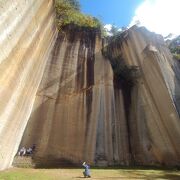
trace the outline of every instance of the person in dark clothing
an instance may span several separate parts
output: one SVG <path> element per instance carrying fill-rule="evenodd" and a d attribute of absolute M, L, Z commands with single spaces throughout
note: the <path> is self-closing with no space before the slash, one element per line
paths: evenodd
<path fill-rule="evenodd" d="M 82 165 L 84 167 L 85 171 L 84 170 L 83 174 L 85 178 L 87 177 L 90 178 L 91 177 L 90 174 L 90 169 L 89 171 L 90 167 L 85 161 Z"/>
<path fill-rule="evenodd" d="M 31 148 L 32 148 L 32 151 L 35 151 L 36 147 L 36 145 L 34 143 Z"/>

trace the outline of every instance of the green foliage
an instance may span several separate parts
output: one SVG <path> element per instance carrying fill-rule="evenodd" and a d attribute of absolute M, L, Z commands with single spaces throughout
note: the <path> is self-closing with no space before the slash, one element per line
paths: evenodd
<path fill-rule="evenodd" d="M 65 1 L 69 1 L 68 2 L 75 10 L 80 11 L 80 4 L 78 0 L 67 0 Z"/>
<path fill-rule="evenodd" d="M 112 27 L 110 31 L 110 34 L 111 32 L 113 36 L 117 35 L 119 32 L 118 28 L 114 25 L 112 25 Z"/>
<path fill-rule="evenodd" d="M 93 17 L 85 15 L 80 12 L 80 8 L 79 1 L 75 0 L 56 0 L 55 3 L 57 25 L 59 30 L 65 26 L 72 24 L 82 27 L 100 28 L 101 28 L 101 24 L 99 20 Z"/>
<path fill-rule="evenodd" d="M 124 62 L 124 60 L 120 58 L 121 59 L 114 60 L 110 60 L 113 70 L 116 80 L 117 78 L 119 81 L 123 81 L 126 82 L 129 86 L 133 86 L 135 82 L 136 78 L 140 77 L 139 76 L 139 70 L 137 66 L 127 66 Z M 114 63 L 115 62 L 117 63 Z"/>
<path fill-rule="evenodd" d="M 105 28 L 102 29 L 102 34 L 104 38 L 108 39 L 108 42 L 110 38 L 111 40 L 113 36 L 113 38 L 120 35 L 123 31 L 124 30 L 117 27 L 117 26 L 113 24 L 111 28 L 111 30 L 108 30 Z M 125 28 L 124 29 L 125 31 Z"/>
<path fill-rule="evenodd" d="M 180 36 L 176 37 L 178 38 L 173 39 L 171 43 L 169 45 L 170 50 L 173 55 L 173 58 L 177 60 L 180 60 Z"/>
<path fill-rule="evenodd" d="M 137 66 L 128 66 L 125 62 L 121 54 L 119 55 L 113 55 L 111 49 L 112 43 L 115 43 L 111 41 L 110 44 L 102 49 L 102 53 L 104 57 L 108 58 L 110 62 L 113 69 L 114 75 L 115 78 L 122 82 L 125 82 L 130 87 L 134 86 L 135 83 L 137 78 L 139 78 L 141 75 L 139 70 Z"/>
<path fill-rule="evenodd" d="M 173 58 L 177 60 L 180 60 L 180 54 L 173 54 Z"/>
<path fill-rule="evenodd" d="M 170 49 L 172 53 L 180 54 L 180 46 L 176 46 L 178 47 L 170 48 Z"/>

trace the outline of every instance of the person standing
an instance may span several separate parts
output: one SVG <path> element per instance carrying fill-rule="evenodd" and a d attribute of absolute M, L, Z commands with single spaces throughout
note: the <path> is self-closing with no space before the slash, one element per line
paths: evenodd
<path fill-rule="evenodd" d="M 81 165 L 84 167 L 85 171 L 84 170 L 83 174 L 85 178 L 87 177 L 90 178 L 91 177 L 90 174 L 90 166 L 85 162 Z"/>

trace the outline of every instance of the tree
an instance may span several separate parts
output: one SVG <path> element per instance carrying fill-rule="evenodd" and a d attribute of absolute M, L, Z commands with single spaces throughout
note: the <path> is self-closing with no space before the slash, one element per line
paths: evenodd
<path fill-rule="evenodd" d="M 100 29 L 101 28 L 101 24 L 99 20 L 96 18 L 82 14 L 80 10 L 80 4 L 78 0 L 55 0 L 56 18 L 56 23 L 59 30 L 60 30 L 64 27 L 71 24 L 81 27 L 87 27 L 96 28 Z"/>
<path fill-rule="evenodd" d="M 180 60 L 180 36 L 176 37 L 175 39 L 171 40 L 170 45 L 169 43 L 169 48 L 171 52 L 173 55 L 174 59 L 179 60 Z"/>
<path fill-rule="evenodd" d="M 113 36 L 117 34 L 119 33 L 117 32 L 119 32 L 117 27 L 114 25 L 112 25 L 112 27 L 110 31 L 110 32 Z"/>
<path fill-rule="evenodd" d="M 78 0 L 67 0 L 68 3 L 76 10 L 80 11 L 80 4 Z"/>

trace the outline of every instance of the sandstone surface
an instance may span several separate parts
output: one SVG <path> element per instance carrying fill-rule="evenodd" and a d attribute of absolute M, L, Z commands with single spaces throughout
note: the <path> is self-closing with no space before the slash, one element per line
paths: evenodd
<path fill-rule="evenodd" d="M 87 161 L 93 165 L 105 166 L 116 165 L 137 165 L 180 166 L 180 123 L 179 114 L 180 104 L 179 99 L 180 95 L 179 86 L 179 62 L 173 61 L 172 57 L 161 36 L 151 33 L 145 29 L 134 26 L 107 44 L 102 41 L 99 31 L 89 28 L 79 28 L 72 25 L 65 28 L 63 32 L 58 33 L 55 24 L 55 17 L 53 1 L 49 0 L 13 0 L 6 0 L 0 4 L 0 94 L 0 170 L 11 166 L 14 157 L 19 147 L 25 146 L 29 147 L 35 143 L 37 147 L 33 160 L 36 167 L 48 167 L 78 165 L 83 161 Z M 135 71 L 129 71 L 132 76 L 116 76 L 116 66 L 120 67 L 124 64 L 130 69 L 134 67 Z"/>
<path fill-rule="evenodd" d="M 136 71 L 134 73 L 134 81 L 129 93 L 128 92 L 129 99 L 126 98 L 127 95 L 123 96 L 129 101 L 128 105 L 127 118 L 129 143 L 131 159 L 131 163 L 138 165 L 156 165 L 160 164 L 169 166 L 174 165 L 179 165 L 180 159 L 180 152 L 178 147 L 180 143 L 179 138 L 180 133 L 179 116 L 177 110 L 179 107 L 178 99 L 179 93 L 178 72 L 173 70 L 175 66 L 177 70 L 179 70 L 177 65 L 174 66 L 174 62 L 170 53 L 161 36 L 149 32 L 144 28 L 138 28 L 135 26 L 123 33 L 122 33 L 120 37 L 110 43 L 104 50 L 109 56 L 111 63 L 116 63 L 116 65 L 122 61 L 129 67 L 136 67 Z M 117 89 L 123 89 L 124 94 L 127 94 L 127 83 L 122 82 L 121 88 L 115 88 L 115 91 L 120 91 Z"/>
<path fill-rule="evenodd" d="M 54 15 L 53 1 L 49 0 L 9 0 L 0 2 L 0 170 L 8 167 L 12 164 L 13 158 L 17 151 L 25 128 L 32 110 L 36 92 L 42 77 L 47 60 L 53 46 L 56 34 L 56 30 L 54 20 L 55 20 Z"/>

